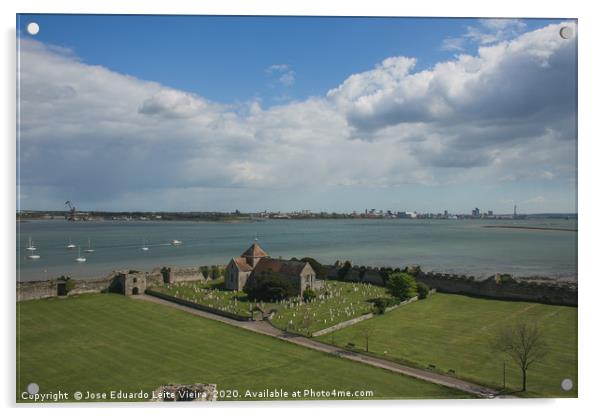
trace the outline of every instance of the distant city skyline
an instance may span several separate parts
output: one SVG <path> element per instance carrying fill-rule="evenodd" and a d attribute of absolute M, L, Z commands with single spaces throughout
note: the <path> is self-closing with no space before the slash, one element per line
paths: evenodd
<path fill-rule="evenodd" d="M 575 21 L 530 19 L 304 18 L 264 17 L 18 15 L 19 87 L 18 210 L 63 210 L 66 199 L 82 210 L 131 211 L 271 211 L 357 212 L 372 208 L 399 211 L 470 213 L 474 208 L 509 215 L 517 204 L 520 214 L 577 212 L 576 62 L 576 25 Z M 39 23 L 40 33 L 32 37 L 24 29 L 32 21 Z M 565 39 L 558 34 L 566 25 L 574 30 L 571 38 Z"/>
<path fill-rule="evenodd" d="M 559 214 L 576 215 L 578 212 L 521 212 L 516 205 L 512 212 L 498 212 L 491 210 L 481 210 L 478 206 L 471 210 L 454 212 L 446 209 L 430 211 L 425 211 L 402 209 L 365 208 L 364 210 L 351 210 L 335 211 L 303 209 L 283 210 L 278 210 L 266 209 L 258 211 L 246 211 L 237 209 L 233 210 L 217 211 L 170 211 L 148 210 L 99 210 L 95 209 L 81 210 L 79 209 L 75 211 L 78 216 L 91 213 L 140 214 L 152 214 L 169 213 L 173 214 L 182 213 L 207 213 L 230 214 L 285 214 L 308 215 L 324 214 L 363 215 L 392 215 L 407 214 L 408 218 L 412 214 L 420 216 L 428 215 L 432 215 L 448 217 L 459 216 L 466 217 L 470 216 L 477 217 L 499 216 L 500 217 L 548 214 L 554 215 Z M 42 213 L 60 212 L 68 215 L 69 210 L 65 209 L 35 209 L 27 210 L 17 210 L 17 214 L 41 212 Z M 158 215 L 155 219 L 161 219 Z"/>

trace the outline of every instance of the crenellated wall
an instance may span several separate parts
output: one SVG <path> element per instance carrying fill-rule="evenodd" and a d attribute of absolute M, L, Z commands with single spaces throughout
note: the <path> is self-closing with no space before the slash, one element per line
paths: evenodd
<path fill-rule="evenodd" d="M 415 275 L 417 281 L 422 282 L 433 288 L 445 293 L 454 293 L 482 297 L 506 300 L 519 300 L 560 305 L 577 306 L 578 300 L 577 284 L 569 282 L 560 282 L 553 280 L 535 280 L 515 278 L 509 275 L 495 275 L 484 280 L 469 276 L 431 272 L 426 273 L 419 271 L 419 268 L 411 268 L 410 273 Z M 332 266 L 325 266 L 328 278 L 347 281 L 360 281 L 382 286 L 385 284 L 383 277 L 385 271 L 399 271 L 399 269 L 385 269 L 374 267 L 352 266 L 342 278 L 339 273 L 343 266 L 344 262 L 340 261 Z"/>
<path fill-rule="evenodd" d="M 48 281 L 17 282 L 17 293 L 16 295 L 17 301 L 22 301 L 47 298 L 57 296 L 57 281 L 46 280 Z"/>
<path fill-rule="evenodd" d="M 144 280 L 145 283 L 137 282 L 140 289 L 145 288 L 150 288 L 167 282 L 172 283 L 190 281 L 206 281 L 205 276 L 200 272 L 200 268 L 192 268 L 165 267 L 161 268 L 156 268 L 149 272 L 137 272 L 132 270 L 126 271 L 113 271 L 104 277 L 89 279 L 72 279 L 69 284 L 73 286 L 68 290 L 68 295 L 72 295 L 88 293 L 97 293 L 110 290 L 115 287 L 115 279 L 136 274 L 139 278 Z M 65 287 L 65 282 L 59 279 L 53 279 L 51 280 L 39 281 L 17 282 L 16 288 L 17 296 L 17 301 L 22 301 L 47 298 L 63 295 L 62 291 Z M 129 293 L 128 288 L 130 287 L 124 281 L 121 285 L 126 293 Z"/>
<path fill-rule="evenodd" d="M 578 306 L 578 292 L 575 284 L 553 282 L 547 283 L 515 279 L 509 276 L 497 275 L 484 280 L 478 280 L 473 277 L 435 273 L 420 273 L 416 276 L 416 280 L 445 293 L 455 293 L 490 298 L 510 300 L 519 300 L 559 305 Z"/>

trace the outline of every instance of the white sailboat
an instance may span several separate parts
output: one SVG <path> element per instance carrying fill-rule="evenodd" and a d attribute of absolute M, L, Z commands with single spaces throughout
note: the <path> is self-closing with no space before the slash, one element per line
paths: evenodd
<path fill-rule="evenodd" d="M 142 245 L 141 250 L 143 251 L 147 251 L 149 250 L 149 246 L 148 248 L 145 243 L 145 239 L 142 240 Z"/>
<path fill-rule="evenodd" d="M 27 259 L 31 260 L 35 260 L 40 259 L 40 255 L 36 254 L 29 254 L 28 256 L 27 254 Z"/>
<path fill-rule="evenodd" d="M 78 256 L 75 260 L 78 262 L 86 262 L 87 259 L 86 258 L 81 256 L 81 249 L 78 245 Z"/>
<path fill-rule="evenodd" d="M 171 241 L 171 245 L 175 246 L 183 244 L 182 243 L 182 241 L 175 239 Z"/>
<path fill-rule="evenodd" d="M 91 241 L 89 237 L 88 239 L 88 248 L 84 250 L 84 252 L 89 253 L 93 253 L 95 250 L 91 248 Z"/>
<path fill-rule="evenodd" d="M 28 247 L 27 245 L 26 250 L 31 251 L 35 251 L 36 249 L 36 248 L 33 244 L 31 237 L 29 237 Z"/>
<path fill-rule="evenodd" d="M 67 246 L 68 249 L 73 249 L 77 246 L 76 245 L 72 243 L 71 238 L 70 236 L 69 238 L 69 244 Z"/>

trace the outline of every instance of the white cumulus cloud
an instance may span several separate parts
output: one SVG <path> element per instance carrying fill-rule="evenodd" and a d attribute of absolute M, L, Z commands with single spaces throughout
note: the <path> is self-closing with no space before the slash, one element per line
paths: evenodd
<path fill-rule="evenodd" d="M 353 74 L 322 96 L 264 108 L 256 101 L 235 105 L 213 102 L 199 95 L 120 74 L 103 67 L 83 63 L 71 53 L 28 39 L 20 39 L 20 145 L 19 162 L 23 207 L 56 207 L 67 199 L 84 201 L 91 208 L 119 209 L 129 204 L 131 208 L 190 209 L 268 208 L 305 195 L 326 195 L 326 200 L 312 202 L 313 207 L 337 202 L 327 200 L 330 190 L 351 189 L 360 197 L 363 188 L 400 189 L 409 184 L 430 187 L 449 184 L 509 186 L 519 181 L 543 181 L 574 193 L 576 134 L 576 39 L 564 40 L 558 35 L 560 24 L 497 41 L 484 40 L 477 55 L 464 54 L 416 72 L 416 57 L 388 57 L 369 71 Z M 265 70 L 287 86 L 295 82 L 295 72 L 286 64 L 277 64 Z M 504 22 L 486 21 L 490 31 L 509 29 Z"/>

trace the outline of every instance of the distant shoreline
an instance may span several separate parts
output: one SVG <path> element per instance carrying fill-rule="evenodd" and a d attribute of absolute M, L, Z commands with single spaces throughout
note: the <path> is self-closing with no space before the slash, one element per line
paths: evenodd
<path fill-rule="evenodd" d="M 517 229 L 527 229 L 531 230 L 554 231 L 561 231 L 576 232 L 579 230 L 575 229 L 560 228 L 548 227 L 544 227 L 522 226 L 500 225 L 483 225 L 484 228 L 494 228 Z"/>

